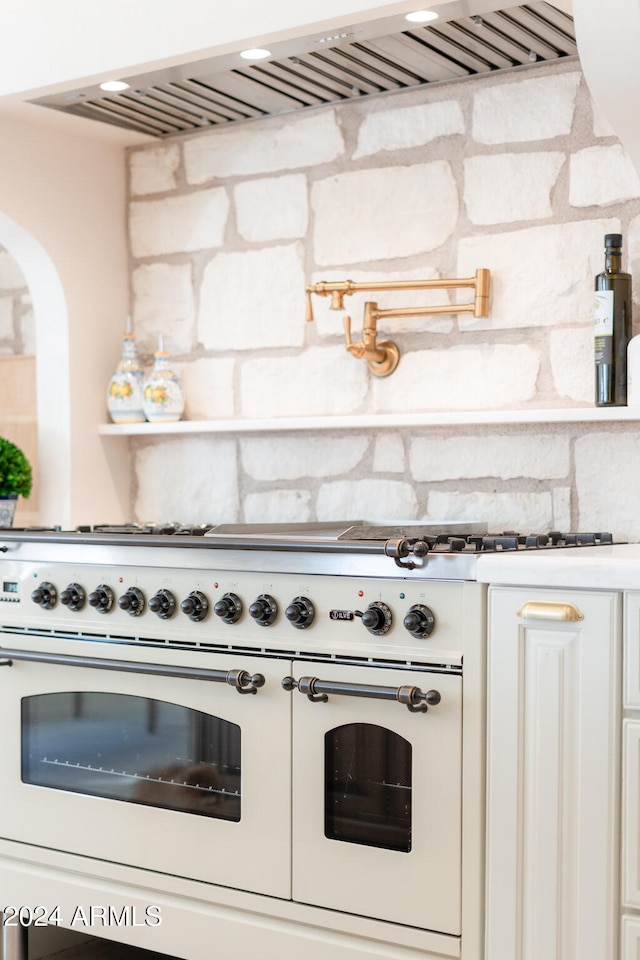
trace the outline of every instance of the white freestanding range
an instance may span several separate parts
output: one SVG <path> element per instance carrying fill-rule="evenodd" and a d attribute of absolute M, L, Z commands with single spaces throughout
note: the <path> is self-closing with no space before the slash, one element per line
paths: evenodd
<path fill-rule="evenodd" d="M 39 921 L 82 929 L 83 917 L 94 919 L 85 932 L 197 960 L 215 950 L 224 957 L 311 955 L 349 958 L 367 952 L 386 957 L 480 957 L 482 949 L 485 589 L 472 580 L 477 548 L 449 552 L 448 531 L 334 531 L 148 531 L 124 529 L 77 532 L 8 532 L 0 537 L 0 709 L 4 779 L 10 786 L 0 797 L 0 883 L 5 911 L 5 960 L 21 958 L 25 929 Z"/>

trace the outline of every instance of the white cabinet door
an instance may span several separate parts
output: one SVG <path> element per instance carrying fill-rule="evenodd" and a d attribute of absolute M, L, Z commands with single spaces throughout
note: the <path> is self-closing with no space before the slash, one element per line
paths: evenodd
<path fill-rule="evenodd" d="M 625 594 L 624 625 L 624 708 L 631 710 L 640 710 L 640 593 L 634 591 Z"/>
<path fill-rule="evenodd" d="M 622 933 L 621 960 L 640 960 L 640 918 L 626 915 L 622 917 Z"/>
<path fill-rule="evenodd" d="M 623 793 L 622 810 L 622 906 L 640 910 L 640 789 L 640 683 L 640 593 L 634 591 L 625 594 L 624 667 L 624 708 L 632 713 L 623 723 L 622 754 L 623 769 L 622 774 Z M 640 958 L 640 918 L 628 916 L 623 918 L 623 933 L 624 957 Z"/>
<path fill-rule="evenodd" d="M 617 882 L 618 732 L 621 599 L 618 594 L 534 589 L 490 588 L 489 610 L 488 702 L 487 916 L 487 960 L 614 960 L 617 941 Z"/>
<path fill-rule="evenodd" d="M 622 832 L 623 841 L 622 848 L 622 900 L 624 906 L 640 908 L 640 851 L 638 847 L 640 840 L 640 721 L 627 719 L 623 723 L 623 798 L 622 809 L 623 813 Z"/>

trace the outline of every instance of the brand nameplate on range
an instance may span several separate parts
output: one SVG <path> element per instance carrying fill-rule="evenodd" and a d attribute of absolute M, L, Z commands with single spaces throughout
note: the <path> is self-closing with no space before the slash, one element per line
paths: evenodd
<path fill-rule="evenodd" d="M 330 619 L 335 620 L 344 620 L 351 621 L 354 619 L 354 615 L 353 611 L 349 610 L 338 610 L 334 609 L 330 611 Z"/>

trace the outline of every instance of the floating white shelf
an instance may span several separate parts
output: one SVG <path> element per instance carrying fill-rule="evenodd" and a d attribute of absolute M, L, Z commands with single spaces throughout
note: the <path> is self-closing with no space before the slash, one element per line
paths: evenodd
<path fill-rule="evenodd" d="M 620 421 L 640 421 L 640 408 L 617 407 L 586 408 L 496 410 L 392 414 L 370 414 L 273 418 L 265 419 L 185 420 L 168 423 L 103 424 L 98 426 L 98 433 L 107 436 L 132 436 L 283 432 L 304 431 L 388 429 L 446 426 L 569 423 L 602 423 Z"/>

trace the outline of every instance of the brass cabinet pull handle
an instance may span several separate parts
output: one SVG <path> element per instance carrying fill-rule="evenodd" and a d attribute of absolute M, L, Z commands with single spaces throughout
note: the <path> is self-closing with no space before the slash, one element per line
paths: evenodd
<path fill-rule="evenodd" d="M 536 601 L 530 601 L 523 604 L 521 608 L 517 611 L 517 616 L 524 619 L 531 619 L 566 622 L 575 622 L 584 620 L 584 616 L 573 603 L 566 602 Z"/>

